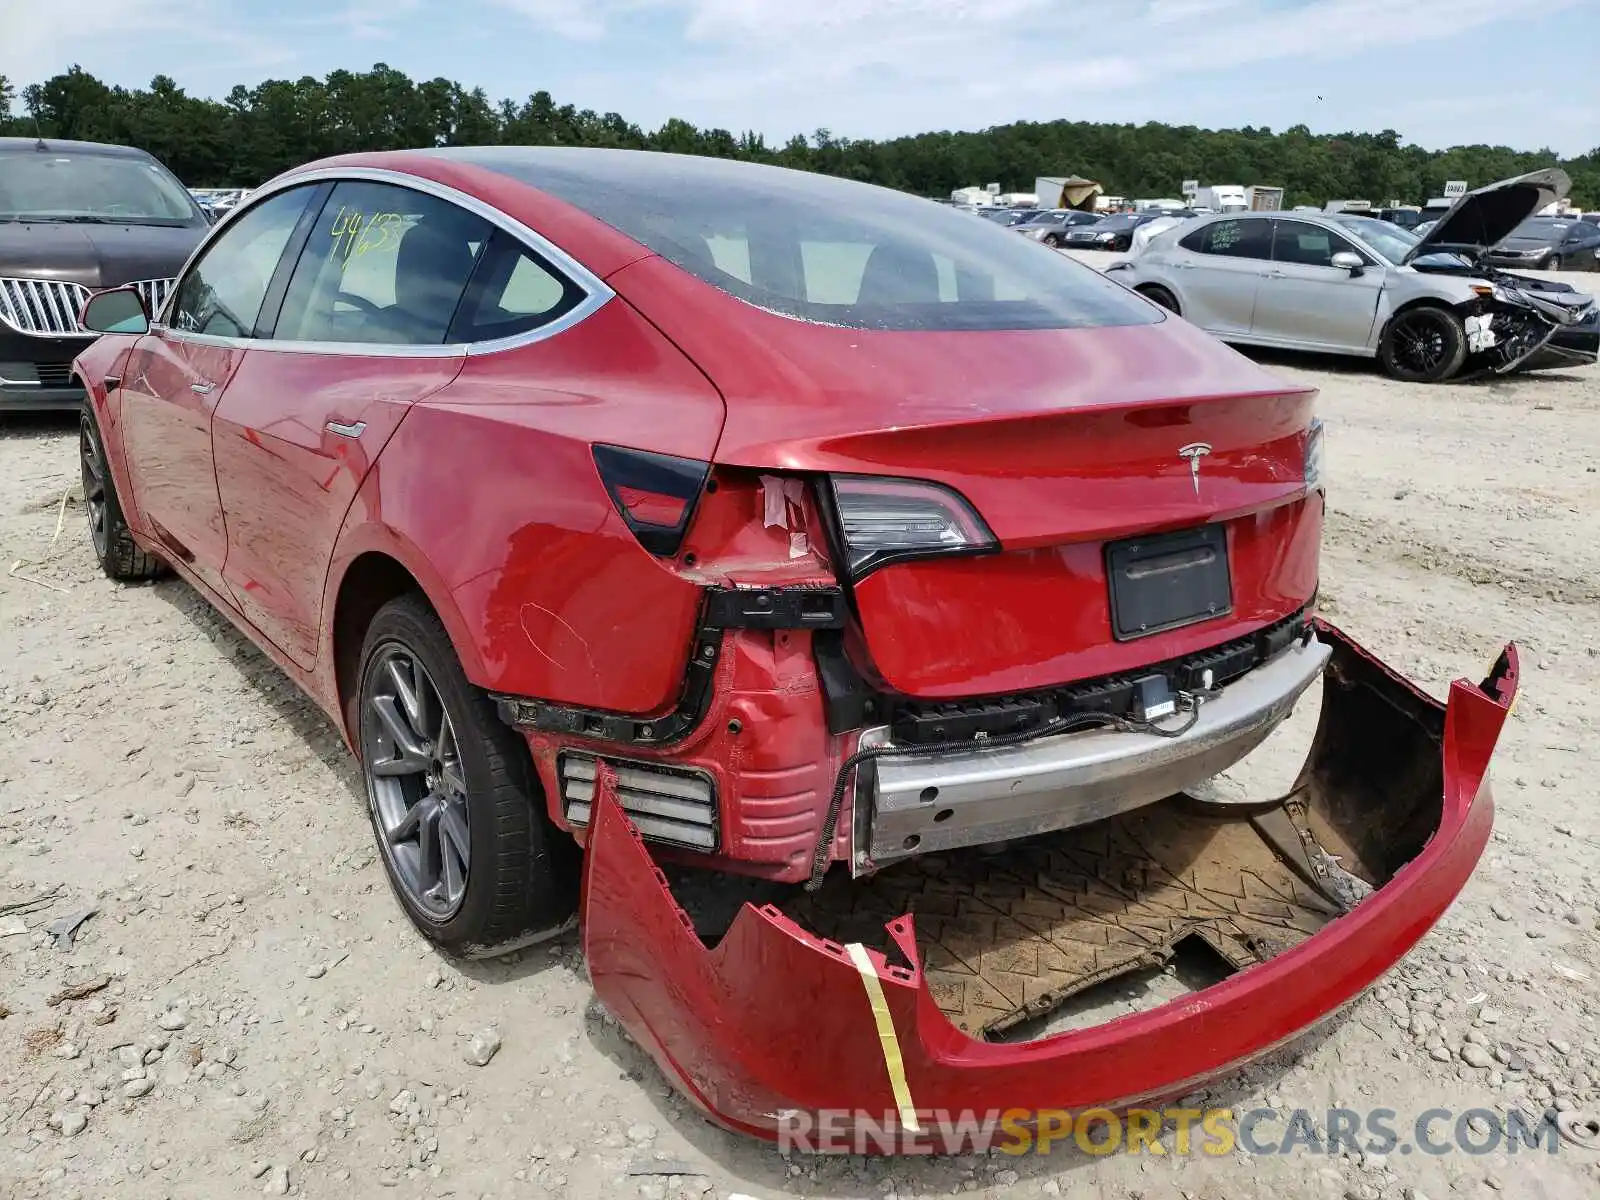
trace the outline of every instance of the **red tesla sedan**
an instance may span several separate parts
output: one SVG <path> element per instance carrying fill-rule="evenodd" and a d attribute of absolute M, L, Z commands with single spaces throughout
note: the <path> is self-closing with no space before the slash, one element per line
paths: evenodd
<path fill-rule="evenodd" d="M 1460 887 L 1488 835 L 1487 761 L 1517 680 L 1514 651 L 1443 710 L 1314 618 L 1323 499 L 1313 390 L 1284 382 L 1093 270 L 943 206 L 863 184 L 745 163 L 620 151 L 510 147 L 368 154 L 317 162 L 271 181 L 210 233 L 158 314 L 126 289 L 95 295 L 82 320 L 106 335 L 80 357 L 83 477 L 96 555 L 116 580 L 174 570 L 235 622 L 328 712 L 362 761 L 376 835 L 395 894 L 422 933 L 452 953 L 497 952 L 566 927 L 580 904 L 594 987 L 688 1093 L 725 1124 L 771 1137 L 782 1112 L 884 1107 L 915 1130 L 906 1095 L 970 1107 L 990 1082 L 1031 1103 L 1125 1100 L 1193 1082 L 1279 1041 L 1349 999 L 1417 939 Z M 1053 1032 L 999 1047 L 1094 982 L 1157 963 L 1197 936 L 1222 960 L 1202 1036 L 1175 1005 L 1091 1031 Z M 1325 673 L 1322 733 L 1293 796 L 1238 806 L 1185 794 L 1253 749 Z M 664 860 L 795 885 L 721 929 L 697 934 L 652 864 Z M 840 1057 L 893 1042 L 878 1078 Z"/>

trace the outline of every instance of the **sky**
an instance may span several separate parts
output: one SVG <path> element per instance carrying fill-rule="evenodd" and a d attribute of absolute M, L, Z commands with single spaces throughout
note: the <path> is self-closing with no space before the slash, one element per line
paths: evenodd
<path fill-rule="evenodd" d="M 1214 127 L 1309 125 L 1316 132 L 1393 129 L 1428 148 L 1483 142 L 1576 155 L 1600 147 L 1600 0 L 909 0 L 205 0 L 0 0 L 0 72 L 20 86 L 77 64 L 108 82 L 143 87 L 157 73 L 169 74 L 191 94 L 222 98 L 234 85 L 387 63 L 417 79 L 441 76 L 519 101 L 541 88 L 563 103 L 621 113 L 649 129 L 676 115 L 699 125 L 762 132 L 773 142 L 821 128 L 853 138 L 984 127 L 1016 120 L 1156 121 Z"/>

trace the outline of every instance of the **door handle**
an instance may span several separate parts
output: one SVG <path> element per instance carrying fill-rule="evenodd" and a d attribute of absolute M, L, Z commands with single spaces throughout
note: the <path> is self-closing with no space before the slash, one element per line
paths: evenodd
<path fill-rule="evenodd" d="M 358 421 L 351 423 L 346 423 L 335 420 L 329 420 L 325 426 L 326 430 L 339 436 L 349 438 L 359 438 L 366 427 L 365 421 Z"/>
<path fill-rule="evenodd" d="M 105 388 L 108 392 L 117 389 L 122 384 L 122 377 L 119 375 L 106 375 L 103 380 Z"/>
<path fill-rule="evenodd" d="M 1263 278 L 1278 279 L 1287 278 L 1287 274 L 1278 270 L 1270 270 L 1263 273 Z"/>
<path fill-rule="evenodd" d="M 208 394 L 213 391 L 215 385 L 209 382 L 195 382 L 190 385 L 192 391 L 199 394 Z"/>

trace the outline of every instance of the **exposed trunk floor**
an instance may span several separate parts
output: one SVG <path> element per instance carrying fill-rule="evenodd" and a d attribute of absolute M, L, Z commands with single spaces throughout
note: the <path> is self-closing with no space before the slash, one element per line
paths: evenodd
<path fill-rule="evenodd" d="M 884 923 L 913 912 L 919 951 L 932 996 L 956 1026 L 973 1036 L 992 1035 L 1048 1012 L 1068 998 L 1100 982 L 1167 962 L 1179 941 L 1198 936 L 1236 970 L 1266 960 L 1297 945 L 1342 912 L 1340 867 L 1321 852 L 1304 827 L 1297 802 L 1223 812 L 1177 796 L 1117 818 L 1004 846 L 926 856 L 855 881 L 836 873 L 816 894 L 801 894 L 780 905 L 787 914 L 815 933 L 843 942 L 857 941 L 888 951 Z"/>

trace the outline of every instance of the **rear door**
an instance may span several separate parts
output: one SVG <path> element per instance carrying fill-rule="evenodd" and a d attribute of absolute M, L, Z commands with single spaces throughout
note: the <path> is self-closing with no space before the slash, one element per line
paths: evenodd
<path fill-rule="evenodd" d="M 229 530 L 225 579 L 245 616 L 277 647 L 302 666 L 311 666 L 318 652 L 321 601 L 331 553 L 345 515 L 370 467 L 412 403 L 449 384 L 465 361 L 462 346 L 447 343 L 451 321 L 490 240 L 490 223 L 439 197 L 393 184 L 352 180 L 338 182 L 307 229 L 268 339 L 242 364 L 216 414 L 215 447 L 218 487 Z"/>
<path fill-rule="evenodd" d="M 1215 335 L 1248 334 L 1251 330 L 1261 276 L 1269 267 L 1271 255 L 1271 221 L 1257 218 L 1231 218 L 1208 223 L 1182 238 L 1170 257 L 1184 317 Z"/>
<path fill-rule="evenodd" d="M 1382 265 L 1339 234 L 1321 225 L 1299 220 L 1273 220 L 1273 259 L 1266 267 L 1257 292 L 1251 327 L 1252 336 L 1297 345 L 1358 352 L 1368 346 L 1385 277 Z M 1366 265 L 1360 276 L 1331 264 L 1332 255 L 1342 252 L 1356 253 Z"/>
<path fill-rule="evenodd" d="M 212 451 L 212 419 L 233 376 L 256 337 L 258 318 L 273 275 L 315 188 L 307 186 L 280 192 L 236 218 L 209 246 L 181 280 L 165 322 L 136 344 L 125 364 L 121 404 L 127 467 L 141 524 L 173 556 L 219 594 L 228 595 L 221 578 L 227 543 Z"/>

